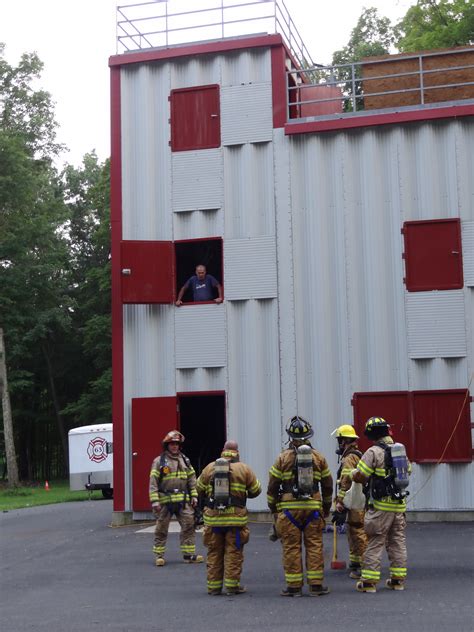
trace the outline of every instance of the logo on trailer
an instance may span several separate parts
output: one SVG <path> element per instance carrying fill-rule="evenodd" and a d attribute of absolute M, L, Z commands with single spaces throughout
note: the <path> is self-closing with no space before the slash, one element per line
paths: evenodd
<path fill-rule="evenodd" d="M 91 440 L 87 448 L 87 453 L 90 460 L 96 463 L 99 463 L 107 459 L 107 442 L 104 438 L 98 437 Z"/>

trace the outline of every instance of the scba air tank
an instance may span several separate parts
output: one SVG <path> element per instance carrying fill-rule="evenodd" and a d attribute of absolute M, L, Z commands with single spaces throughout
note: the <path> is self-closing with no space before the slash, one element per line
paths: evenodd
<path fill-rule="evenodd" d="M 307 445 L 298 446 L 296 458 L 297 480 L 298 497 L 311 497 L 313 493 L 314 482 L 313 479 L 313 460 L 311 447 Z"/>
<path fill-rule="evenodd" d="M 214 501 L 216 509 L 221 509 L 225 508 L 229 505 L 230 497 L 230 484 L 229 477 L 230 465 L 228 459 L 220 458 L 215 461 L 214 478 Z"/>
<path fill-rule="evenodd" d="M 390 446 L 394 479 L 395 488 L 402 490 L 408 486 L 409 482 L 408 460 L 405 447 L 402 443 L 395 443 Z"/>

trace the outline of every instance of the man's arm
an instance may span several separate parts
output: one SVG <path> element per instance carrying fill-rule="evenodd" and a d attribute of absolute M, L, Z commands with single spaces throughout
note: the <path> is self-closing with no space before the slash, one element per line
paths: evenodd
<path fill-rule="evenodd" d="M 182 298 L 186 290 L 188 289 L 190 280 L 188 279 L 184 285 L 181 288 L 178 294 L 176 302 L 176 306 L 178 306 L 182 305 Z"/>
<path fill-rule="evenodd" d="M 222 303 L 223 301 L 223 297 L 222 286 L 221 284 L 217 282 L 217 285 L 216 285 L 218 293 L 218 298 L 217 298 L 213 300 L 217 303 Z"/>

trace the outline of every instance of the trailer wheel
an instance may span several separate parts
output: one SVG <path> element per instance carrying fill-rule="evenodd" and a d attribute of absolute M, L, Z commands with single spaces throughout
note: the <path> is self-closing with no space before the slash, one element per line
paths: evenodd
<path fill-rule="evenodd" d="M 102 489 L 102 494 L 105 499 L 112 499 L 113 497 L 113 489 L 108 488 L 106 489 Z"/>

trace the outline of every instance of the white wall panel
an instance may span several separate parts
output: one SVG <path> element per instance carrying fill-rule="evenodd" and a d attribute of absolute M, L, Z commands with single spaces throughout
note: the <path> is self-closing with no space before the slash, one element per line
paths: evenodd
<path fill-rule="evenodd" d="M 270 235 L 275 233 L 275 206 L 273 156 L 273 150 L 271 142 L 261 144 L 248 144 L 224 148 L 225 214 L 225 229 L 227 238 L 238 238 Z"/>
<path fill-rule="evenodd" d="M 464 282 L 465 286 L 474 287 L 474 221 L 461 222 L 462 238 L 463 264 Z"/>
<path fill-rule="evenodd" d="M 171 152 L 168 143 L 170 135 L 169 124 L 169 112 L 170 68 L 168 64 L 150 65 L 124 67 L 121 71 L 121 99 L 122 121 L 121 137 L 122 147 L 122 216 L 123 238 L 129 240 L 151 239 L 156 240 L 171 240 L 172 223 L 171 204 Z"/>
<path fill-rule="evenodd" d="M 273 298 L 277 296 L 276 244 L 273 236 L 233 240 L 229 239 L 225 240 L 224 259 L 225 281 L 225 295 L 227 300 L 238 300 L 256 298 Z"/>
<path fill-rule="evenodd" d="M 204 150 L 192 151 L 174 152 L 172 156 L 172 208 L 174 212 L 189 211 L 221 208 L 223 201 L 223 165 L 221 149 L 202 149 Z"/>
<path fill-rule="evenodd" d="M 226 391 L 228 386 L 227 379 L 227 372 L 226 367 L 219 367 L 215 368 L 203 368 L 181 369 L 176 369 L 176 389 L 178 393 L 191 392 Z"/>
<path fill-rule="evenodd" d="M 454 290 L 450 291 L 422 292 L 406 292 L 406 303 L 409 358 L 460 357 L 466 356 L 466 329 L 463 290 Z"/>
<path fill-rule="evenodd" d="M 272 87 L 270 82 L 264 83 L 222 87 L 221 92 L 221 132 L 223 145 L 228 145 L 268 141 L 272 139 L 273 118 L 272 105 Z"/>
<path fill-rule="evenodd" d="M 225 322 L 225 305 L 209 304 L 199 305 L 195 304 L 174 310 L 175 320 L 176 368 L 218 367 L 226 365 L 226 356 L 227 352 Z"/>
<path fill-rule="evenodd" d="M 224 213 L 222 209 L 217 210 L 184 212 L 173 213 L 173 240 L 196 239 L 210 237 L 222 236 L 224 232 Z"/>
<path fill-rule="evenodd" d="M 240 85 L 244 83 L 259 83 L 271 80 L 271 51 L 267 48 L 254 48 L 256 49 L 239 50 L 220 56 L 221 67 L 222 71 L 222 86 L 236 85 Z"/>
<path fill-rule="evenodd" d="M 229 354 L 228 359 L 229 386 L 228 393 L 228 437 L 238 440 L 242 459 L 252 465 L 264 488 L 268 479 L 268 470 L 281 448 L 280 397 L 280 384 L 278 338 L 278 315 L 277 302 L 272 300 L 227 302 Z M 258 498 L 248 504 L 251 509 L 267 509 L 266 496 L 264 491 Z"/>

